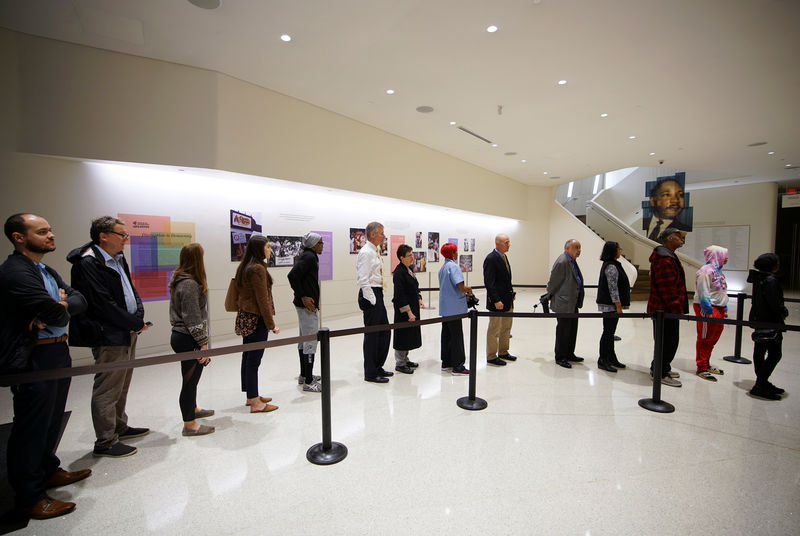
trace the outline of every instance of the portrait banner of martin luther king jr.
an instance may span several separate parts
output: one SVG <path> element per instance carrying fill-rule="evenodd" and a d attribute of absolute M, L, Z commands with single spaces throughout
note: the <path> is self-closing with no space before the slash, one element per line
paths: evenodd
<path fill-rule="evenodd" d="M 659 177 L 654 181 L 645 182 L 645 195 L 647 199 L 642 201 L 643 215 L 642 226 L 645 236 L 653 240 L 657 240 L 658 235 L 664 230 L 671 227 L 688 232 L 692 231 L 693 215 L 693 209 L 689 204 L 689 194 L 685 192 L 685 172 L 679 172 L 672 176 Z"/>

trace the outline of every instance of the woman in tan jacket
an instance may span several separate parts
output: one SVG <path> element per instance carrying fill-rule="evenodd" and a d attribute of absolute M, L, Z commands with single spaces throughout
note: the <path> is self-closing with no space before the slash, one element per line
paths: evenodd
<path fill-rule="evenodd" d="M 265 236 L 253 235 L 248 242 L 245 253 L 235 275 L 235 284 L 230 286 L 235 296 L 228 295 L 226 305 L 230 302 L 235 302 L 237 311 L 235 332 L 243 337 L 243 344 L 266 341 L 270 330 L 276 334 L 280 331 L 273 318 L 275 312 L 271 290 L 273 281 L 266 268 L 265 259 L 271 255 L 271 248 Z M 278 406 L 270 404 L 271 398 L 259 396 L 258 385 L 258 371 L 265 349 L 243 351 L 241 369 L 241 388 L 246 394 L 251 413 L 268 412 L 276 410 Z"/>

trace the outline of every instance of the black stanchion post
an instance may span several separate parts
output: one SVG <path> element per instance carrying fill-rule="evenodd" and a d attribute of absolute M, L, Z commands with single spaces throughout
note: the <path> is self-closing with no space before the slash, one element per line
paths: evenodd
<path fill-rule="evenodd" d="M 742 364 L 751 364 L 752 361 L 741 356 L 741 341 L 743 328 L 741 324 L 736 324 L 734 354 L 729 356 L 724 356 L 723 359 L 727 361 Z M 737 293 L 737 311 L 736 318 L 737 322 L 741 322 L 743 320 L 744 308 L 744 302 L 747 296 L 743 293 Z"/>
<path fill-rule="evenodd" d="M 347 456 L 348 451 L 345 445 L 331 440 L 331 419 L 330 366 L 330 330 L 326 328 L 321 328 L 318 333 L 318 340 L 320 344 L 322 361 L 321 366 L 321 374 L 322 391 L 321 395 L 322 405 L 322 428 L 323 438 L 322 443 L 315 444 L 307 450 L 306 458 L 312 463 L 319 465 L 329 465 L 337 463 Z"/>
<path fill-rule="evenodd" d="M 672 404 L 661 400 L 661 382 L 663 366 L 662 364 L 663 358 L 664 316 L 664 312 L 660 310 L 655 312 L 655 331 L 654 335 L 655 341 L 655 345 L 653 369 L 653 385 L 652 398 L 640 399 L 637 403 L 642 407 L 653 412 L 669 413 L 674 412 L 675 408 Z"/>
<path fill-rule="evenodd" d="M 469 311 L 470 329 L 469 382 L 469 392 L 467 397 L 462 397 L 457 400 L 457 405 L 463 409 L 470 410 L 480 410 L 485 409 L 488 405 L 486 400 L 476 397 L 477 342 L 478 314 L 476 310 L 472 309 Z"/>

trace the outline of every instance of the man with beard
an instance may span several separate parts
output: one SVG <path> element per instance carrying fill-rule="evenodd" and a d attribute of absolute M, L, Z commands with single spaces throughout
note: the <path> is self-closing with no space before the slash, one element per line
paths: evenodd
<path fill-rule="evenodd" d="M 27 370 L 33 372 L 71 367 L 66 331 L 71 316 L 83 312 L 87 307 L 86 301 L 80 293 L 64 283 L 56 271 L 41 262 L 44 255 L 55 250 L 55 235 L 45 218 L 29 213 L 14 214 L 5 221 L 4 231 L 15 250 L 0 267 L 0 339 L 4 362 L 10 356 L 29 352 Z M 60 467 L 60 461 L 55 452 L 61 433 L 61 426 L 71 380 L 67 378 L 37 381 L 12 386 L 14 418 L 7 451 L 8 479 L 15 493 L 17 506 L 25 514 L 36 519 L 47 519 L 72 512 L 76 504 L 51 498 L 45 492 L 49 488 L 67 485 L 89 477 L 91 469 L 68 472 Z"/>

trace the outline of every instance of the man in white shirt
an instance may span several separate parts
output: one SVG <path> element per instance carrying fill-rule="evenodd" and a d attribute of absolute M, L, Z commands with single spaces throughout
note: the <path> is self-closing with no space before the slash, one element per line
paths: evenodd
<path fill-rule="evenodd" d="M 388 318 L 384 303 L 383 292 L 384 283 L 383 268 L 379 250 L 385 239 L 384 228 L 380 222 L 370 222 L 365 230 L 367 241 L 358 253 L 356 265 L 357 277 L 357 284 L 359 288 L 358 300 L 359 308 L 363 311 L 364 326 L 388 324 Z M 376 383 L 388 383 L 388 377 L 394 376 L 392 372 L 386 371 L 383 367 L 390 348 L 390 330 L 364 334 L 363 350 L 364 358 L 364 377 L 365 381 Z"/>

